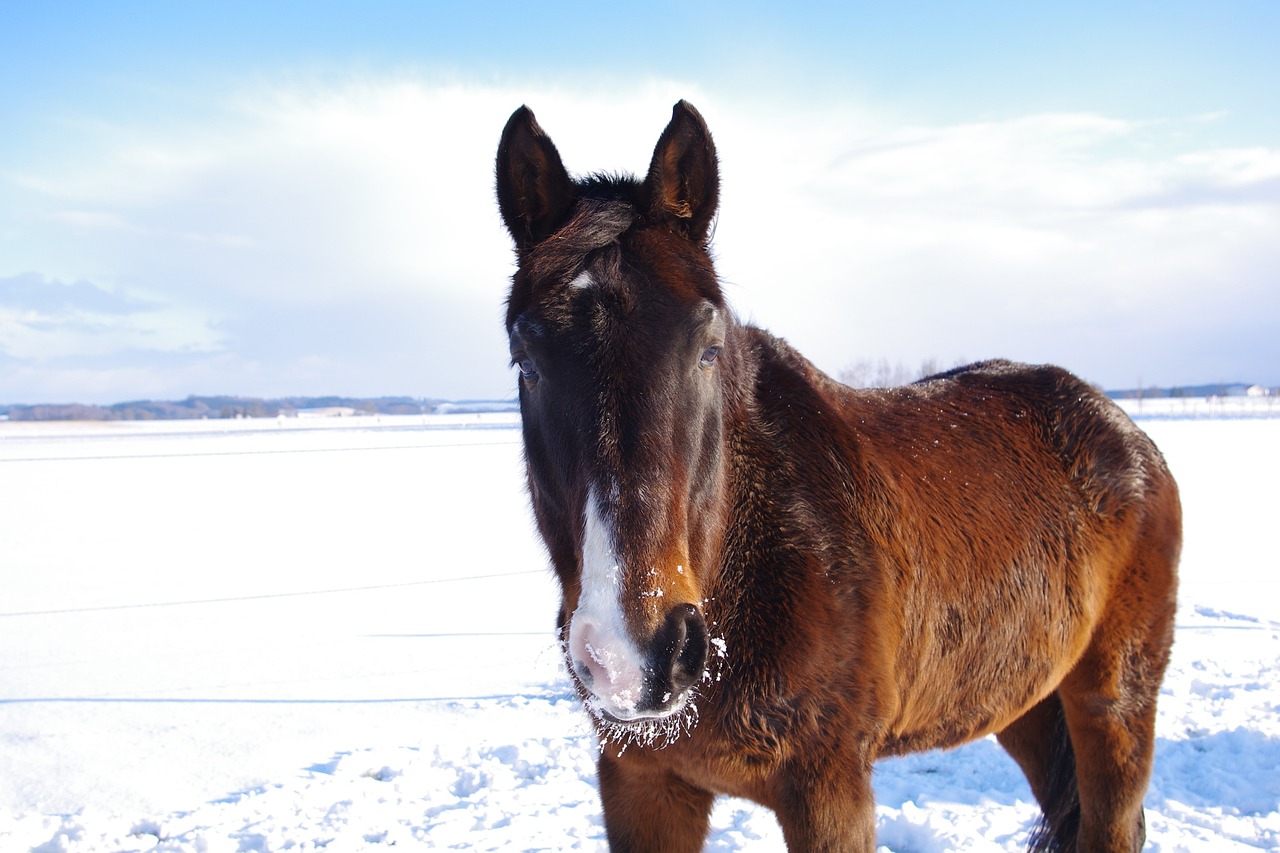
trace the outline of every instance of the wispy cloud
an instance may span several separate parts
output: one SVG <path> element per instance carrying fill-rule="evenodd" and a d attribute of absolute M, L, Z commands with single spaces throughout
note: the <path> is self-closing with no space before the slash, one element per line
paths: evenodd
<path fill-rule="evenodd" d="M 145 229 L 131 223 L 118 213 L 99 211 L 69 210 L 59 210 L 48 215 L 51 220 L 79 228 L 126 232 L 137 234 L 147 233 Z"/>
<path fill-rule="evenodd" d="M 88 281 L 67 283 L 46 279 L 35 273 L 0 278 L 0 351 L 13 359 L 34 365 L 66 359 L 95 358 L 132 350 L 156 353 L 175 352 L 218 352 L 221 348 L 221 336 L 207 318 L 173 306 L 109 290 Z"/>

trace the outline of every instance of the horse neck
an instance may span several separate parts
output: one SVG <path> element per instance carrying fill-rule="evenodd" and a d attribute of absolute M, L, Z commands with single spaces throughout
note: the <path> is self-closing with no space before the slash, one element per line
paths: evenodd
<path fill-rule="evenodd" d="M 748 326 L 738 326 L 733 333 L 737 338 L 730 374 L 727 378 L 724 411 L 724 430 L 727 453 L 726 499 L 730 508 L 730 526 L 757 519 L 780 493 L 791 488 L 796 462 L 785 458 L 781 445 L 789 425 L 777 416 L 790 405 L 778 398 L 787 391 L 775 384 L 776 377 L 784 376 L 786 386 L 804 382 L 802 365 L 794 362 L 795 354 L 786 344 L 763 330 Z M 732 511 L 733 506 L 751 508 L 751 513 Z"/>
<path fill-rule="evenodd" d="M 754 327 L 739 327 L 742 335 L 726 397 L 725 432 L 728 451 L 727 497 L 732 506 L 753 508 L 750 513 L 731 513 L 730 525 L 758 524 L 765 528 L 787 521 L 779 516 L 792 510 L 795 498 L 806 490 L 805 484 L 833 475 L 830 466 L 841 462 L 830 454 L 840 416 L 835 412 L 848 406 L 849 400 L 839 399 L 842 388 L 784 341 Z"/>
<path fill-rule="evenodd" d="M 708 613 L 738 661 L 750 661 L 750 669 L 759 674 L 784 665 L 788 655 L 782 645 L 786 630 L 759 630 L 763 626 L 777 627 L 778 615 L 800 611 L 813 587 L 804 581 L 804 545 L 819 547 L 825 534 L 812 515 L 823 511 L 810 493 L 812 484 L 832 475 L 832 456 L 826 454 L 838 387 L 783 341 L 761 330 L 740 326 L 741 339 L 733 351 L 735 358 L 725 400 L 725 439 L 727 452 L 726 523 Z M 824 448 L 816 454 L 790 452 L 802 444 Z M 713 694 L 713 704 L 732 703 L 727 695 Z"/>

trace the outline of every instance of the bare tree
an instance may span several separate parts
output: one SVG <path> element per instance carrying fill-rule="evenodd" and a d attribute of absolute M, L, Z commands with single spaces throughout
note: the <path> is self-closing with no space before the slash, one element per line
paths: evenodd
<path fill-rule="evenodd" d="M 944 369 L 937 357 L 930 357 L 922 360 L 918 368 L 914 370 L 901 361 L 891 362 L 885 357 L 875 360 L 864 358 L 857 359 L 839 371 L 836 378 L 843 383 L 855 388 L 888 388 L 907 384 L 938 373 Z M 963 359 L 954 364 L 954 367 L 966 363 Z"/>
<path fill-rule="evenodd" d="M 840 382 L 855 388 L 862 388 L 871 387 L 872 383 L 871 378 L 873 371 L 873 366 L 871 361 L 867 359 L 858 359 L 845 367 L 838 373 L 837 378 Z"/>

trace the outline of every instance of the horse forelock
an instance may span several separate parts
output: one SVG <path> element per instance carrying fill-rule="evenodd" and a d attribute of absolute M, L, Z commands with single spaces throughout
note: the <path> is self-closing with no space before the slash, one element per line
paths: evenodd
<path fill-rule="evenodd" d="M 630 202 L 619 199 L 581 198 L 577 203 L 569 220 L 551 236 L 533 249 L 528 259 L 528 273 L 535 282 L 562 281 L 574 278 L 587 264 L 592 255 L 614 244 L 636 223 L 638 217 L 636 209 Z"/>
<path fill-rule="evenodd" d="M 674 290 L 724 307 L 724 298 L 710 257 L 704 245 L 696 245 L 666 229 L 644 227 L 653 224 L 643 212 L 640 185 L 631 179 L 595 175 L 578 183 L 578 197 L 567 220 L 553 233 L 522 256 L 508 303 L 508 325 L 535 301 L 547 306 L 570 299 L 574 290 L 593 285 L 623 291 L 630 286 L 630 277 L 623 273 L 624 264 L 637 261 L 651 270 L 643 279 L 649 284 L 659 281 Z M 628 235 L 638 235 L 633 242 Z"/>

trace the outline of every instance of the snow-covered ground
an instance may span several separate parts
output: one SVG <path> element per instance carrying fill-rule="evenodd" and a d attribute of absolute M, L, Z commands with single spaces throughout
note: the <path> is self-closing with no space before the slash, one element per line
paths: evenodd
<path fill-rule="evenodd" d="M 515 420 L 500 414 L 450 417 L 71 425 L 0 424 L 0 851 L 225 851 L 433 849 L 548 850 L 605 848 L 594 779 L 595 743 L 563 679 L 551 632 L 558 594 L 529 521 Z M 1276 530 L 1280 419 L 1142 419 L 1166 454 L 1183 490 L 1187 526 L 1177 646 L 1162 698 L 1156 770 L 1147 801 L 1150 850 L 1280 850 L 1280 562 Z M 1020 773 L 992 740 L 883 763 L 876 776 L 880 844 L 892 851 L 1020 850 L 1037 813 Z M 708 850 L 781 851 L 781 834 L 769 811 L 726 799 L 716 810 Z"/>

